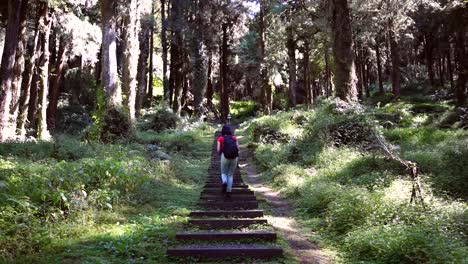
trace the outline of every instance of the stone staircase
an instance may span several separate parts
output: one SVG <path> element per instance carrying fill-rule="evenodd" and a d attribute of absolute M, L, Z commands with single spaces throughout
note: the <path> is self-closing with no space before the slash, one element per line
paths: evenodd
<path fill-rule="evenodd" d="M 216 139 L 213 145 L 212 156 L 208 179 L 201 194 L 198 206 L 200 210 L 190 212 L 190 219 L 186 231 L 176 234 L 176 240 L 182 245 L 167 249 L 167 256 L 177 258 L 186 258 L 200 260 L 218 260 L 244 261 L 248 258 L 252 260 L 259 259 L 271 259 L 283 257 L 283 249 L 273 244 L 278 237 L 267 224 L 267 220 L 262 218 L 264 216 L 263 211 L 258 208 L 258 202 L 254 193 L 242 180 L 239 169 L 235 173 L 232 194 L 231 198 L 226 198 L 222 192 L 222 183 L 220 177 L 220 159 L 216 152 Z M 220 135 L 219 131 L 215 135 L 215 139 Z"/>

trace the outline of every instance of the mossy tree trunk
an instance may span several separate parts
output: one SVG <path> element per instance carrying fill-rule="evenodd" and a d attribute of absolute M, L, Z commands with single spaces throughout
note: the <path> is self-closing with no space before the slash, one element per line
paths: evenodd
<path fill-rule="evenodd" d="M 352 102 L 357 101 L 357 90 L 356 83 L 357 79 L 355 69 L 353 49 L 353 41 L 351 27 L 350 11 L 347 0 L 329 0 L 329 4 L 331 20 L 333 41 L 333 51 L 335 64 L 334 71 L 334 76 L 336 96 L 347 102 Z"/>
<path fill-rule="evenodd" d="M 135 120 L 136 115 L 135 111 L 136 93 L 136 88 L 138 84 L 137 79 L 137 74 L 139 43 L 139 38 L 140 22 L 139 17 L 140 15 L 138 9 L 137 0 L 131 0 L 128 4 L 128 12 L 124 19 L 125 26 L 124 37 L 124 62 L 122 78 L 122 90 L 125 96 L 124 103 L 128 109 L 130 120 Z"/>
<path fill-rule="evenodd" d="M 102 42 L 102 82 L 104 90 L 106 94 L 108 107 L 114 107 L 122 103 L 122 96 L 118 82 L 117 59 L 117 43 L 116 38 L 117 34 L 116 11 L 117 0 L 101 0 L 102 30 L 103 35 Z"/>
<path fill-rule="evenodd" d="M 39 29 L 41 32 L 41 49 L 42 53 L 39 62 L 38 70 L 39 70 L 38 102 L 37 115 L 37 135 L 38 139 L 44 140 L 48 140 L 50 136 L 47 126 L 47 103 L 48 99 L 49 79 L 49 57 L 50 59 L 49 43 L 51 30 L 52 20 L 49 10 L 48 3 L 43 3 L 44 7 L 41 11 L 45 13 L 43 14 Z"/>

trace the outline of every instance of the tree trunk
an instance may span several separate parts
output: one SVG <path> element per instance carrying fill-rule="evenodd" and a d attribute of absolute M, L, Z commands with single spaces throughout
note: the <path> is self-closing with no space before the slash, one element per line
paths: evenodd
<path fill-rule="evenodd" d="M 306 39 L 304 42 L 303 73 L 304 84 L 304 88 L 306 92 L 306 103 L 308 106 L 312 104 L 316 98 L 313 87 L 311 86 L 310 75 L 310 50 L 309 43 Z"/>
<path fill-rule="evenodd" d="M 193 22 L 194 24 L 193 28 L 194 28 L 191 40 L 192 73 L 191 87 L 193 88 L 194 102 L 194 108 L 196 116 L 200 116 L 203 112 L 203 100 L 206 92 L 207 84 L 207 70 L 206 63 L 205 46 L 203 40 L 204 32 L 204 25 L 203 14 L 205 10 L 205 4 L 202 0 L 197 4 L 195 20 Z"/>
<path fill-rule="evenodd" d="M 60 94 L 60 86 L 62 77 L 64 74 L 66 63 L 66 57 L 67 47 L 68 43 L 63 36 L 60 40 L 58 55 L 55 67 L 56 71 L 56 75 L 52 78 L 52 85 L 50 88 L 50 99 L 47 111 L 47 122 L 49 130 L 53 131 L 56 127 L 56 116 L 59 96 Z"/>
<path fill-rule="evenodd" d="M 49 84 L 49 55 L 50 57 L 49 46 L 50 35 L 52 20 L 49 11 L 48 4 L 44 3 L 45 7 L 43 10 L 44 14 L 40 23 L 41 39 L 41 46 L 42 54 L 40 59 L 38 68 L 39 72 L 38 100 L 38 104 L 37 127 L 37 135 L 38 139 L 43 140 L 48 140 L 50 136 L 47 126 L 47 104 Z"/>
<path fill-rule="evenodd" d="M 35 74 L 35 70 L 40 53 L 40 42 L 39 22 L 42 18 L 40 16 L 36 27 L 34 40 L 32 48 L 30 51 L 31 56 L 26 73 L 26 77 L 22 84 L 22 93 L 20 97 L 19 105 L 19 109 L 16 133 L 23 139 L 26 135 L 26 131 L 25 126 L 27 117 L 28 117 L 30 97 L 30 90 L 33 89 L 33 78 Z"/>
<path fill-rule="evenodd" d="M 266 54 L 266 50 L 265 46 L 266 38 L 265 20 L 266 12 L 265 2 L 260 0 L 260 11 L 259 24 L 260 22 L 259 28 L 260 32 L 259 33 L 260 51 L 259 49 L 260 55 L 260 68 L 261 94 L 263 105 L 264 112 L 269 115 L 271 112 L 271 106 L 272 102 L 271 97 L 272 92 L 271 91 L 271 86 L 269 85 L 268 74 L 268 70 L 267 65 L 265 60 Z"/>
<path fill-rule="evenodd" d="M 163 70 L 162 68 L 163 76 L 163 85 L 164 101 L 167 105 L 171 105 L 171 101 L 172 101 L 170 97 L 169 86 L 167 68 L 168 63 L 167 56 L 168 52 L 167 37 L 167 33 L 166 10 L 166 0 L 161 0 L 161 36 L 162 54 Z"/>
<path fill-rule="evenodd" d="M 148 90 L 146 98 L 146 106 L 150 108 L 153 96 L 153 83 L 154 75 L 153 77 L 154 71 L 154 54 L 153 56 L 154 50 L 154 24 L 152 20 L 151 22 L 150 31 L 149 38 L 150 36 L 149 55 L 149 73 Z M 154 16 L 154 4 L 153 2 L 152 7 L 151 16 Z"/>
<path fill-rule="evenodd" d="M 329 0 L 332 25 L 333 41 L 333 50 L 335 61 L 335 74 L 334 79 L 335 83 L 336 95 L 344 101 L 352 102 L 357 101 L 356 75 L 354 61 L 353 46 L 351 26 L 350 11 L 348 5 L 347 0 Z"/>
<path fill-rule="evenodd" d="M 433 57 L 433 50 L 432 37 L 428 36 L 427 37 L 427 33 L 424 37 L 425 45 L 424 49 L 425 53 L 426 64 L 428 72 L 428 77 L 430 82 L 430 86 L 433 87 L 435 86 L 434 75 L 434 69 L 433 64 L 434 66 Z"/>
<path fill-rule="evenodd" d="M 10 110 L 10 119 L 8 123 L 7 135 L 14 136 L 16 133 L 16 124 L 19 111 L 21 87 L 23 79 L 23 74 L 25 67 L 25 47 L 27 43 L 27 27 L 26 22 L 28 1 L 23 1 L 22 4 L 21 9 L 20 24 L 19 39 L 16 50 L 15 60 L 15 64 L 13 72 L 12 89 L 12 98 Z"/>
<path fill-rule="evenodd" d="M 211 51 L 209 51 L 208 59 L 208 63 L 207 68 L 208 66 L 207 73 L 207 88 L 206 93 L 207 105 L 210 107 L 212 107 L 213 103 L 212 102 L 214 91 L 213 92 L 212 75 L 212 66 L 213 62 L 212 59 L 213 56 Z"/>
<path fill-rule="evenodd" d="M 20 24 L 21 24 L 22 0 L 8 0 L 8 18 L 5 36 L 4 48 L 2 58 L 0 72 L 0 142 L 3 142 L 13 135 L 8 135 L 10 106 L 12 98 L 12 93 L 11 89 L 12 85 L 17 45 L 19 40 Z"/>
<path fill-rule="evenodd" d="M 375 51 L 376 51 L 377 69 L 378 80 L 379 90 L 379 94 L 382 95 L 384 94 L 383 78 L 382 71 L 381 55 L 380 48 L 380 42 L 376 40 Z"/>
<path fill-rule="evenodd" d="M 287 30 L 287 44 L 289 63 L 289 95 L 290 107 L 295 107 L 297 103 L 296 94 L 297 81 L 296 74 L 296 60 L 295 56 L 296 46 L 296 42 L 294 38 L 294 32 L 292 26 L 288 26 L 286 30 Z"/>
<path fill-rule="evenodd" d="M 392 88 L 393 93 L 396 98 L 400 97 L 401 91 L 401 85 L 400 62 L 400 48 L 398 43 L 396 34 L 393 27 L 393 20 L 390 20 L 388 25 L 389 29 L 389 37 L 392 66 L 391 70 Z"/>
<path fill-rule="evenodd" d="M 448 75 L 450 82 L 451 89 L 454 90 L 455 85 L 454 82 L 453 70 L 452 66 L 451 51 L 450 46 L 447 51 L 447 67 Z"/>
<path fill-rule="evenodd" d="M 135 109 L 137 118 L 140 117 L 140 112 L 143 106 L 148 85 L 148 59 L 150 51 L 149 52 L 150 46 L 150 39 L 149 41 L 150 33 L 150 21 L 142 21 L 142 24 L 140 36 L 140 52 L 138 62 L 138 76 L 137 74 L 138 86 L 136 96 L 136 100 Z"/>
<path fill-rule="evenodd" d="M 331 97 L 332 95 L 332 85 L 331 74 L 330 63 L 330 59 L 329 48 L 328 43 L 326 43 L 325 48 L 325 61 L 326 87 L 326 93 L 327 97 Z"/>
<path fill-rule="evenodd" d="M 125 24 L 124 39 L 124 62 L 122 80 L 122 90 L 125 96 L 124 103 L 128 109 L 130 120 L 134 121 L 136 116 L 135 111 L 137 80 L 139 41 L 140 19 L 139 21 L 140 14 L 138 10 L 138 0 L 131 0 L 128 4 L 128 13 L 124 19 Z"/>
<path fill-rule="evenodd" d="M 458 78 L 456 84 L 456 106 L 464 106 L 466 102 L 467 94 L 467 89 L 466 84 L 468 80 L 468 55 L 465 48 L 465 30 L 460 30 L 456 33 L 455 42 L 455 51 L 456 69 L 458 74 Z"/>
<path fill-rule="evenodd" d="M 108 107 L 114 107 L 122 103 L 122 97 L 118 82 L 117 60 L 116 23 L 116 16 L 115 12 L 117 3 L 117 0 L 101 0 L 102 28 L 103 35 L 102 50 L 102 77 L 103 87 L 107 97 Z"/>
<path fill-rule="evenodd" d="M 229 107 L 229 92 L 228 69 L 228 54 L 229 50 L 228 41 L 228 24 L 223 22 L 222 27 L 222 39 L 221 52 L 222 50 L 221 59 L 221 63 L 220 67 L 221 73 L 220 72 L 221 82 L 221 118 L 223 123 L 225 123 L 230 110 Z"/>

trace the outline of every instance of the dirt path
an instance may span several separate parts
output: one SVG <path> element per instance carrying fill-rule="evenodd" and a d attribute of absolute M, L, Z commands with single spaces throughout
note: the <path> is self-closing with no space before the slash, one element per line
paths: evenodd
<path fill-rule="evenodd" d="M 256 170 L 252 157 L 248 150 L 244 146 L 240 154 L 240 166 L 245 172 L 245 179 L 255 193 L 258 194 L 265 199 L 271 210 L 272 216 L 266 217 L 271 225 L 278 231 L 279 235 L 285 238 L 293 251 L 292 254 L 302 263 L 316 263 L 325 264 L 334 263 L 329 256 L 315 244 L 308 240 L 314 234 L 300 226 L 292 216 L 294 213 L 294 208 L 281 196 L 279 192 L 275 191 L 270 188 L 265 186 Z"/>

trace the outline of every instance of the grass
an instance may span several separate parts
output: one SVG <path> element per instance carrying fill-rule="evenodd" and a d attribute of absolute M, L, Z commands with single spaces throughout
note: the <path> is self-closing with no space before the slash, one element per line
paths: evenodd
<path fill-rule="evenodd" d="M 209 164 L 214 130 L 207 125 L 180 132 L 171 131 L 160 133 L 139 131 L 136 140 L 125 145 L 108 145 L 96 144 L 92 147 L 68 136 L 61 136 L 53 142 L 23 143 L 0 144 L 0 201 L 0 262 L 37 263 L 169 263 L 165 253 L 167 247 L 175 243 L 174 238 L 175 231 L 188 221 L 188 214 L 195 205 Z M 146 145 L 158 143 L 160 150 L 169 153 L 171 161 L 154 160 Z"/>
<path fill-rule="evenodd" d="M 444 111 L 452 111 L 445 104 L 425 103 L 419 100 L 414 102 L 398 102 L 395 106 L 390 103 L 380 109 L 369 109 L 359 106 L 350 106 L 337 101 L 326 101 L 313 111 L 298 109 L 252 120 L 243 134 L 249 138 L 249 146 L 253 148 L 264 179 L 280 190 L 295 203 L 301 221 L 318 233 L 317 240 L 328 249 L 338 252 L 344 263 L 464 263 L 468 258 L 466 231 L 468 206 L 466 202 L 468 166 L 467 143 L 468 134 L 463 129 L 438 129 L 436 122 L 420 122 L 415 125 L 415 118 L 421 115 L 444 115 Z M 372 149 L 372 131 L 379 131 L 394 145 L 403 158 L 418 162 L 422 171 L 426 207 L 409 203 L 412 184 L 407 172 L 396 162 L 388 160 L 381 152 Z M 389 116 L 397 121 L 391 126 L 385 126 Z"/>

